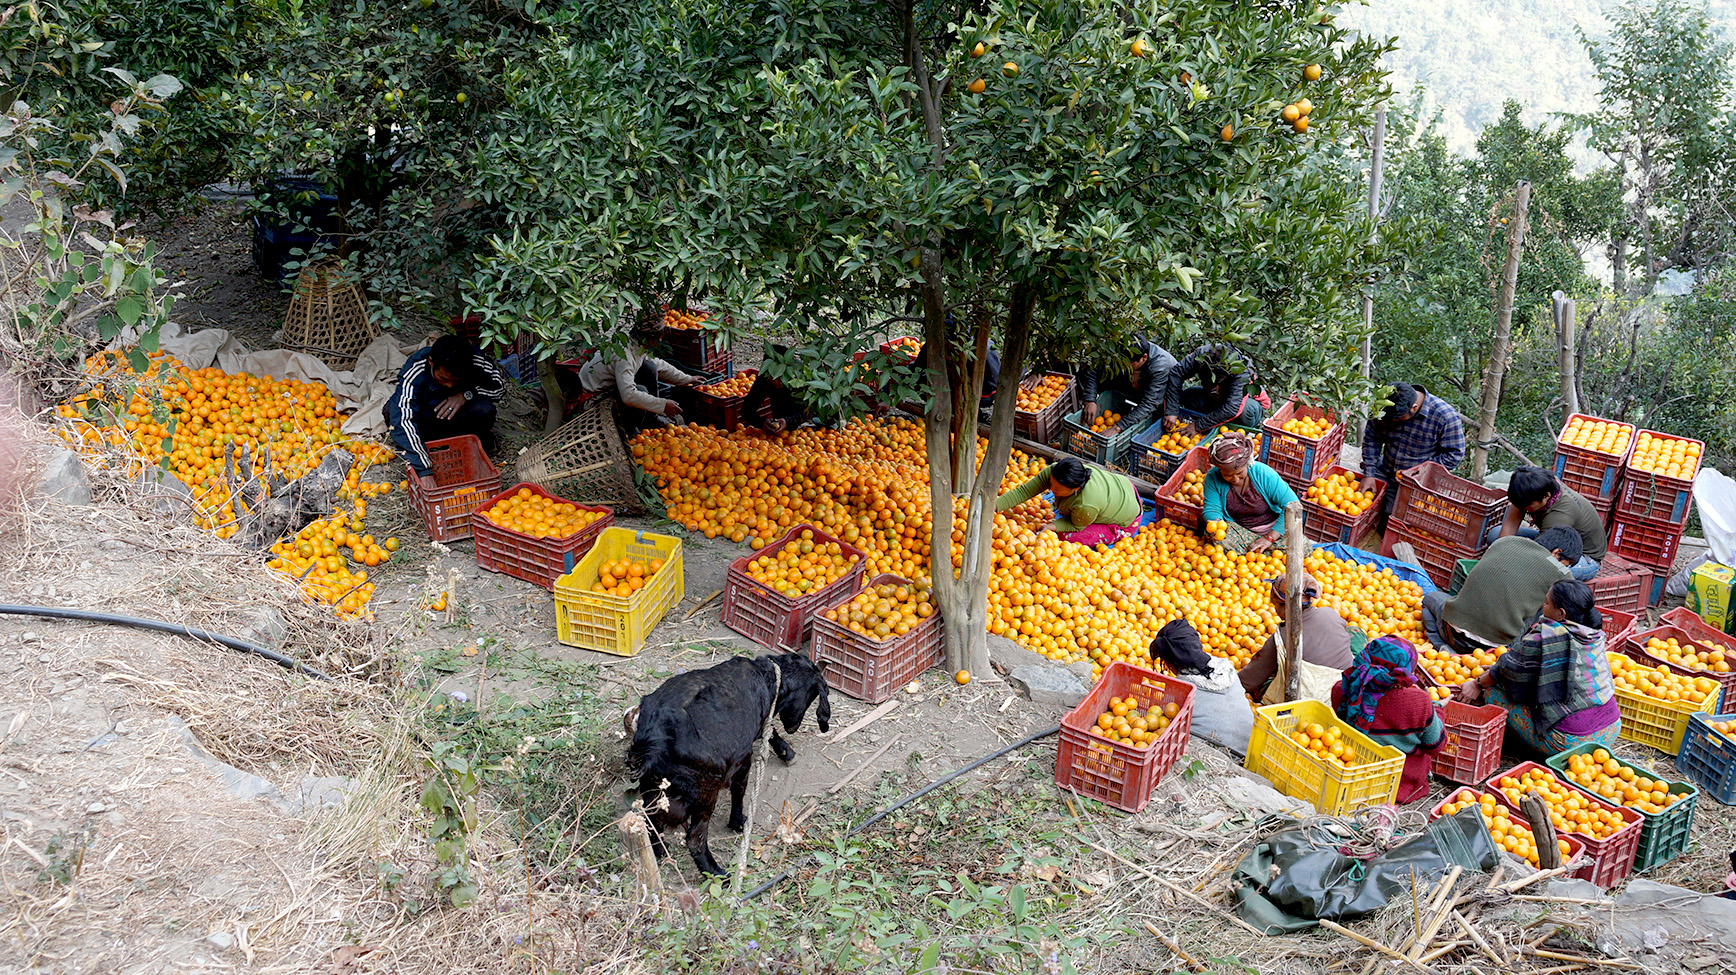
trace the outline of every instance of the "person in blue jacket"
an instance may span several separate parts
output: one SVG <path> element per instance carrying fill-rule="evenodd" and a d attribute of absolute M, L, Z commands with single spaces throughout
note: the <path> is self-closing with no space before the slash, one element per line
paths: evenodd
<path fill-rule="evenodd" d="M 1284 537 L 1284 508 L 1299 498 L 1274 468 L 1253 460 L 1254 446 L 1251 437 L 1236 431 L 1225 431 L 1210 443 L 1208 451 L 1213 467 L 1205 476 L 1203 505 L 1205 521 L 1232 521 L 1258 537 L 1250 551 L 1266 552 Z"/>
<path fill-rule="evenodd" d="M 476 435 L 491 454 L 495 446 L 494 427 L 498 402 L 505 389 L 497 364 L 457 335 L 445 335 L 407 359 L 401 368 L 393 392 L 384 405 L 384 415 L 394 442 L 418 478 L 432 477 L 431 462 L 426 446 L 427 442 L 465 435 Z"/>

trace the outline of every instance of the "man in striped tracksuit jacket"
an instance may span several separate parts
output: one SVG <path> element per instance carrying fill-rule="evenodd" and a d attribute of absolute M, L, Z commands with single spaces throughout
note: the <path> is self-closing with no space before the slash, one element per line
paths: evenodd
<path fill-rule="evenodd" d="M 458 336 L 447 335 L 411 356 L 401 367 L 395 389 L 383 408 L 394 442 L 417 477 L 432 476 L 427 442 L 464 435 L 476 435 L 491 454 L 495 445 L 493 428 L 496 417 L 496 404 L 505 389 L 500 371 L 492 360 Z"/>

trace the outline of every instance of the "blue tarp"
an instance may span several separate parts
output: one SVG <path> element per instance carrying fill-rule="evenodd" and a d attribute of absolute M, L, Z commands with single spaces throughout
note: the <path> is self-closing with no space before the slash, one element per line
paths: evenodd
<path fill-rule="evenodd" d="M 1341 559 L 1354 561 L 1377 568 L 1390 569 L 1395 576 L 1416 583 L 1424 594 L 1434 591 L 1438 588 L 1420 567 L 1388 558 L 1340 543 L 1317 543 L 1313 546 Z"/>

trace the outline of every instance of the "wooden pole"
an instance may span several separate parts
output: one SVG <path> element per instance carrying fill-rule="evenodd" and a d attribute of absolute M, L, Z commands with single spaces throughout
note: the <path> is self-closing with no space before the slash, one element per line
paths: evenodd
<path fill-rule="evenodd" d="M 1303 642 L 1301 619 L 1303 603 L 1302 589 L 1303 561 L 1308 544 L 1302 530 L 1303 514 L 1301 503 L 1297 501 L 1286 505 L 1284 516 L 1286 551 L 1286 622 L 1284 626 L 1283 671 L 1286 681 L 1284 701 L 1295 701 L 1300 697 Z"/>
<path fill-rule="evenodd" d="M 1578 396 L 1578 384 L 1576 374 L 1576 303 L 1558 290 L 1552 294 L 1559 345 L 1559 365 L 1562 402 L 1566 413 L 1571 414 L 1581 412 Z"/>
<path fill-rule="evenodd" d="M 1371 154 L 1368 212 L 1371 225 L 1379 221 L 1384 161 L 1384 143 L 1386 136 L 1386 111 L 1383 107 L 1375 112 Z M 1373 326 L 1374 303 L 1373 284 L 1365 284 L 1363 295 L 1363 337 L 1360 345 L 1361 373 L 1364 378 L 1371 376 L 1372 346 L 1371 338 Z M 1371 231 L 1371 244 L 1378 236 L 1378 231 Z"/>
<path fill-rule="evenodd" d="M 1521 811 L 1531 828 L 1538 852 L 1539 870 L 1552 870 L 1563 866 L 1556 832 L 1544 801 L 1535 793 L 1526 793 L 1521 802 Z"/>
<path fill-rule="evenodd" d="M 1473 456 L 1471 480 L 1480 483 L 1487 473 L 1488 445 L 1495 438 L 1497 414 L 1510 344 L 1511 326 L 1518 271 L 1526 230 L 1530 188 L 1529 180 L 1521 180 L 1517 186 L 1514 213 L 1509 225 L 1508 250 L 1497 306 L 1497 324 L 1484 377 L 1481 411 L 1477 441 Z"/>

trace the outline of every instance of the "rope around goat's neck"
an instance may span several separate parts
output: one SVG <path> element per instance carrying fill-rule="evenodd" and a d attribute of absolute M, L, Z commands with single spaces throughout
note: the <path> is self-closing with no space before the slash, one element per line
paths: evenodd
<path fill-rule="evenodd" d="M 750 794 L 746 820 L 742 832 L 736 860 L 731 896 L 739 900 L 745 872 L 753 825 L 757 812 L 758 799 L 765 767 L 769 760 L 771 723 L 777 711 L 778 699 L 781 693 L 781 667 L 772 659 L 775 675 L 774 694 L 760 733 L 760 753 L 755 763 L 754 780 Z"/>

